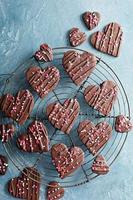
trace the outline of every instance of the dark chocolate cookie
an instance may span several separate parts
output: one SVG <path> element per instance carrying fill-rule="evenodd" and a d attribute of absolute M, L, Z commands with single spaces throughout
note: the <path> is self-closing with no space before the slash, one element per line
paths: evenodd
<path fill-rule="evenodd" d="M 63 66 L 70 77 L 76 85 L 80 85 L 87 77 L 89 77 L 92 72 L 95 68 L 97 61 L 96 57 L 92 54 L 88 52 L 85 52 L 81 54 L 77 53 L 79 52 L 73 51 L 67 51 L 64 55 L 62 60 Z"/>
<path fill-rule="evenodd" d="M 8 190 L 10 194 L 14 197 L 29 200 L 39 200 L 40 184 L 40 175 L 38 171 L 34 168 L 25 168 L 22 173 L 21 177 L 17 177 L 10 180 L 8 186 Z"/>
<path fill-rule="evenodd" d="M 100 123 L 95 126 L 91 121 L 87 120 L 80 122 L 78 129 L 78 133 L 81 140 L 86 146 L 93 155 L 95 155 L 107 142 L 110 139 L 112 130 L 111 126 L 106 122 L 105 121 Z"/>
<path fill-rule="evenodd" d="M 59 183 L 54 181 L 55 182 L 50 182 L 48 187 L 47 188 L 47 200 L 57 200 L 61 199 L 64 195 L 64 188 L 61 187 Z"/>
<path fill-rule="evenodd" d="M 82 33 L 79 28 L 72 28 L 70 31 L 69 36 L 70 44 L 75 47 L 76 46 L 77 46 L 83 43 L 86 39 L 86 35 L 83 31 Z"/>
<path fill-rule="evenodd" d="M 41 98 L 43 98 L 56 87 L 60 79 L 60 75 L 59 71 L 56 67 L 52 66 L 46 67 L 48 68 L 41 69 L 40 67 L 34 66 L 32 67 L 30 67 L 26 73 L 26 76 L 29 83 L 32 87 L 38 94 Z"/>
<path fill-rule="evenodd" d="M 120 25 L 116 23 L 112 23 L 108 24 L 104 29 L 103 32 L 97 32 L 92 34 L 91 38 L 91 42 L 94 47 L 98 50 L 107 54 L 117 57 L 119 54 L 122 38 L 123 32 Z"/>
<path fill-rule="evenodd" d="M 8 165 L 8 161 L 6 157 L 2 155 L 0 155 L 0 175 L 5 175 L 5 174 L 7 170 Z"/>
<path fill-rule="evenodd" d="M 51 153 L 52 158 L 53 162 L 54 166 L 55 164 L 56 169 L 60 175 L 60 176 L 62 179 L 74 172 L 76 170 L 83 164 L 84 160 L 84 153 L 81 148 L 77 147 L 72 147 L 68 149 L 66 145 L 62 144 L 56 144 L 52 146 Z"/>
<path fill-rule="evenodd" d="M 26 123 L 25 122 L 29 116 L 33 108 L 34 104 L 34 99 L 32 95 L 29 91 L 30 90 L 20 90 L 15 97 L 13 95 L 9 94 L 5 94 L 5 95 L 1 97 L 1 103 L 0 107 L 3 112 L 5 112 L 6 116 L 10 117 L 11 118 L 20 124 Z"/>
<path fill-rule="evenodd" d="M 57 102 L 58 103 L 52 103 L 48 105 L 46 110 L 48 118 L 52 125 L 56 128 L 67 134 L 69 134 L 71 129 L 72 129 L 73 125 L 75 121 L 78 116 L 80 108 L 78 101 L 75 99 L 66 99 L 64 103 L 61 106 L 61 104 Z"/>
<path fill-rule="evenodd" d="M 110 113 L 115 101 L 117 97 L 118 90 L 118 86 L 113 81 L 107 80 L 100 84 L 100 86 L 95 85 L 91 85 L 86 88 L 84 92 L 84 96 L 87 103 L 92 107 L 97 110 L 101 113 L 106 116 L 107 115 Z"/>
<path fill-rule="evenodd" d="M 95 159 L 93 163 L 91 168 L 93 172 L 99 175 L 104 175 L 108 173 L 109 171 L 109 166 L 108 166 L 106 161 L 104 157 L 102 155 L 98 155 Z"/>
<path fill-rule="evenodd" d="M 122 133 L 131 131 L 132 127 L 133 129 L 133 124 L 131 122 L 127 117 L 123 115 L 120 115 L 116 117 L 115 126 L 115 130 Z"/>
<path fill-rule="evenodd" d="M 100 20 L 100 14 L 97 12 L 88 12 L 90 11 L 86 12 L 83 14 L 83 20 L 89 30 L 92 30 L 93 29 L 99 24 Z"/>
<path fill-rule="evenodd" d="M 18 147 L 24 151 L 29 152 L 47 152 L 48 150 L 49 141 L 48 136 L 47 130 L 43 123 L 38 121 L 33 121 L 35 122 L 32 122 L 29 126 L 26 134 L 23 134 L 18 137 L 17 141 Z"/>
<path fill-rule="evenodd" d="M 9 142 L 7 141 L 12 138 L 15 132 L 15 128 L 14 125 L 10 124 L 0 124 L 0 138 L 3 143 Z"/>
<path fill-rule="evenodd" d="M 49 44 L 43 44 L 41 45 L 40 46 L 40 50 L 36 51 L 35 55 L 33 56 L 37 59 L 36 60 L 44 62 L 49 62 L 53 60 L 53 52 L 52 48 L 47 45 Z"/>

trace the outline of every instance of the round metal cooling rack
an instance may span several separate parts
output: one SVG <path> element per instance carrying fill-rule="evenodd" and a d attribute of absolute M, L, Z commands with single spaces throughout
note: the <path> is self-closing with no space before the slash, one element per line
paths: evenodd
<path fill-rule="evenodd" d="M 74 48 L 64 47 L 59 48 L 54 48 L 54 60 L 50 63 L 45 63 L 37 62 L 33 57 L 15 69 L 15 71 L 9 74 L 0 75 L 1 95 L 7 93 L 15 94 L 21 89 L 29 89 L 34 96 L 35 101 L 35 105 L 32 113 L 30 117 L 24 125 L 22 126 L 17 125 L 17 123 L 8 118 L 1 112 L 1 122 L 3 123 L 12 122 L 16 127 L 16 133 L 13 139 L 6 144 L 3 145 L 8 155 L 15 166 L 21 171 L 26 167 L 30 167 L 33 166 L 37 168 L 41 175 L 41 182 L 46 185 L 48 185 L 50 181 L 54 180 L 59 182 L 64 187 L 68 187 L 77 186 L 85 183 L 99 176 L 91 172 L 91 167 L 92 163 L 95 157 L 91 155 L 84 144 L 80 140 L 77 133 L 77 129 L 79 122 L 85 119 L 89 119 L 96 124 L 104 120 L 111 124 L 113 129 L 112 137 L 104 147 L 99 151 L 106 159 L 110 167 L 120 153 L 127 138 L 127 133 L 122 134 L 116 132 L 114 128 L 115 118 L 118 114 L 123 114 L 130 118 L 130 109 L 128 99 L 126 93 L 122 84 L 115 72 L 112 69 L 112 68 L 99 58 L 97 58 L 97 64 L 96 68 L 92 73 L 90 77 L 88 77 L 80 87 L 77 87 L 71 80 L 67 74 L 64 70 L 62 66 L 62 59 L 64 52 L 74 49 L 80 53 L 84 53 L 84 50 Z M 56 170 L 52 163 L 50 152 L 42 153 L 27 153 L 20 150 L 18 148 L 16 145 L 16 140 L 18 136 L 22 133 L 26 132 L 27 127 L 30 122 L 36 119 L 41 120 L 46 125 L 48 132 L 50 140 L 50 147 L 56 143 L 65 143 L 69 147 L 73 145 L 79 146 L 83 149 L 85 156 L 85 161 L 83 165 L 76 171 L 72 174 L 64 179 L 60 179 Z M 105 117 L 87 105 L 84 99 L 83 94 L 84 89 L 90 84 L 94 84 L 98 85 L 105 80 L 112 80 L 117 83 L 119 90 L 118 97 L 114 105 L 110 116 Z M 79 116 L 74 125 L 71 131 L 70 135 L 63 134 L 62 132 L 56 129 L 51 125 L 47 119 L 46 112 L 46 107 L 49 103 L 53 102 L 58 101 L 62 103 L 66 98 L 72 98 L 77 97 L 81 107 Z M 28 68 L 34 65 L 38 65 L 42 68 L 47 66 L 54 65 L 60 70 L 61 78 L 59 84 L 54 91 L 50 93 L 47 97 L 42 100 L 37 95 L 32 89 L 27 82 L 25 78 L 25 73 Z"/>

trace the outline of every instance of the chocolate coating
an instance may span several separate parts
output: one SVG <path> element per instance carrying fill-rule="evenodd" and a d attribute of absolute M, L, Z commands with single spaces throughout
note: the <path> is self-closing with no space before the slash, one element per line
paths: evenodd
<path fill-rule="evenodd" d="M 61 104 L 57 102 L 58 103 L 52 103 L 47 106 L 46 111 L 48 118 L 52 125 L 56 128 L 67 134 L 69 134 L 71 129 L 72 129 L 74 123 L 79 114 L 80 107 L 78 101 L 75 99 L 66 99 L 64 103 L 61 106 Z"/>
<path fill-rule="evenodd" d="M 118 91 L 118 86 L 112 81 L 108 80 L 106 81 L 105 81 L 98 86 L 96 85 L 91 85 L 86 88 L 84 92 L 84 96 L 87 103 L 92 107 L 97 110 L 101 113 L 106 116 L 110 113 L 115 101 L 117 97 Z"/>
<path fill-rule="evenodd" d="M 57 200 L 61 199 L 64 195 L 64 188 L 61 187 L 59 183 L 54 181 L 55 182 L 50 182 L 48 187 L 47 188 L 47 200 Z"/>
<path fill-rule="evenodd" d="M 125 116 L 124 115 L 120 115 L 116 117 L 115 126 L 115 130 L 122 133 L 131 131 L 133 127 L 133 125 L 129 119 Z"/>
<path fill-rule="evenodd" d="M 104 28 L 103 32 L 99 32 L 99 31 L 95 33 L 92 34 L 91 39 L 91 44 L 98 50 L 105 53 L 116 57 L 120 55 L 119 54 L 122 38 L 123 32 L 120 25 L 116 23 L 111 23 L 109 24 Z"/>
<path fill-rule="evenodd" d="M 47 130 L 43 123 L 38 121 L 33 121 L 35 122 L 32 122 L 29 126 L 26 134 L 23 134 L 18 137 L 17 142 L 19 148 L 26 152 L 47 152 L 48 150 L 49 141 L 48 136 Z"/>
<path fill-rule="evenodd" d="M 40 44 L 40 49 L 37 51 L 36 51 L 34 56 L 36 60 L 44 62 L 49 62 L 53 60 L 53 51 L 51 47 L 47 44 L 42 44 L 41 46 Z"/>
<path fill-rule="evenodd" d="M 77 147 L 72 147 L 68 149 L 66 145 L 62 144 L 56 144 L 52 146 L 51 150 L 51 154 L 53 162 L 54 166 L 55 164 L 56 169 L 60 175 L 60 176 L 62 179 L 66 177 L 72 173 L 76 170 L 83 164 L 84 160 L 84 153 L 81 148 Z"/>
<path fill-rule="evenodd" d="M 16 97 L 10 94 L 5 94 L 1 99 L 1 104 L 0 106 L 2 111 L 5 112 L 6 116 L 10 117 L 11 118 L 16 121 L 16 122 L 20 124 L 24 124 L 27 119 L 29 116 L 33 108 L 34 104 L 34 99 L 32 95 L 29 91 L 30 90 L 22 90 L 17 93 Z"/>
<path fill-rule="evenodd" d="M 111 136 L 112 129 L 110 125 L 106 122 L 105 121 L 100 123 L 95 126 L 91 121 L 87 120 L 80 122 L 78 129 L 78 133 L 81 140 L 86 146 L 90 152 L 94 155 L 105 145 L 110 138 Z"/>
<path fill-rule="evenodd" d="M 21 177 L 17 177 L 10 180 L 8 184 L 8 190 L 10 194 L 14 197 L 29 200 L 39 200 L 40 184 L 40 175 L 36 169 L 34 168 L 25 168 L 22 173 Z"/>
<path fill-rule="evenodd" d="M 42 69 L 40 67 L 34 66 L 32 67 L 30 67 L 26 73 L 26 76 L 29 83 L 32 87 L 38 94 L 41 97 L 39 98 L 43 98 L 56 87 L 60 79 L 60 76 L 59 71 L 56 67 L 52 66 L 50 66 L 46 68 Z"/>
<path fill-rule="evenodd" d="M 0 155 L 0 175 L 5 175 L 5 174 L 7 170 L 8 165 L 8 161 L 6 157 L 2 155 Z"/>
<path fill-rule="evenodd" d="M 93 163 L 91 168 L 93 172 L 99 175 L 104 175 L 108 173 L 109 171 L 109 166 L 108 166 L 106 161 L 104 157 L 102 155 L 98 155 L 95 159 Z"/>
<path fill-rule="evenodd" d="M 62 60 L 63 66 L 70 77 L 76 85 L 80 85 L 87 77 L 89 77 L 92 72 L 95 68 L 97 62 L 96 57 L 92 54 L 88 52 L 85 52 L 81 54 L 77 53 L 79 52 L 73 51 L 67 51 L 64 55 Z"/>
<path fill-rule="evenodd" d="M 97 12 L 88 12 L 90 11 L 86 12 L 83 14 L 83 20 L 89 30 L 92 30 L 93 29 L 99 24 L 100 20 L 100 14 Z"/>
<path fill-rule="evenodd" d="M 0 124 L 0 138 L 3 143 L 9 142 L 7 141 L 12 138 L 15 132 L 15 128 L 14 125 L 10 124 Z"/>
<path fill-rule="evenodd" d="M 77 46 L 83 43 L 86 39 L 86 35 L 83 31 L 82 33 L 79 28 L 72 28 L 70 31 L 69 36 L 70 44 L 75 47 L 76 46 Z"/>

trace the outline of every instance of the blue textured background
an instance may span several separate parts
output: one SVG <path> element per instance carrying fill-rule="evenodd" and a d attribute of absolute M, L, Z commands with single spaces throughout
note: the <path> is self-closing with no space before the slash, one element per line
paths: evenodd
<path fill-rule="evenodd" d="M 101 23 L 99 25 L 94 31 L 101 30 L 103 26 L 110 22 L 115 21 L 122 25 L 124 33 L 124 38 L 122 46 L 121 53 L 119 58 L 114 58 L 103 54 L 91 48 L 91 47 L 88 41 L 80 46 L 81 48 L 90 51 L 103 58 L 115 71 L 119 76 L 123 83 L 127 92 L 131 106 L 131 114 L 133 111 L 133 50 L 133 6 L 133 0 L 65 0 L 0 0 L 0 73 L 7 73 L 12 71 L 17 66 L 33 54 L 34 51 L 38 48 L 40 43 L 46 42 L 53 47 L 64 46 L 68 45 L 66 37 L 67 31 L 73 27 L 76 26 L 80 28 L 89 36 L 93 31 L 88 31 L 81 20 L 81 14 L 87 10 L 95 10 L 100 12 L 102 17 Z M 65 195 L 64 200 L 89 200 L 133 200 L 133 140 L 132 133 L 130 133 L 126 144 L 119 157 L 111 169 L 111 173 L 104 177 L 100 177 L 88 184 L 77 188 L 67 189 Z M 8 171 L 6 175 L 0 177 L 0 200 L 4 200 L 13 199 L 8 195 L 6 186 L 7 180 L 19 173 L 14 166 L 10 163 Z M 41 200 L 45 199 L 44 194 L 44 188 L 41 188 Z M 5 154 L 5 153 L 0 145 L 1 153 Z"/>

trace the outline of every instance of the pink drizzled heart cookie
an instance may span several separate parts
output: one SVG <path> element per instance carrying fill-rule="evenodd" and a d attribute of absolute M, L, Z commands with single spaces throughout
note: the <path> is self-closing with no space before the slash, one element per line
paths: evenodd
<path fill-rule="evenodd" d="M 115 130 L 122 133 L 131 131 L 133 127 L 133 125 L 129 119 L 125 116 L 124 115 L 120 115 L 116 117 L 115 126 Z"/>
<path fill-rule="evenodd" d="M 43 123 L 39 121 L 36 121 L 32 122 L 29 126 L 26 134 L 23 134 L 18 137 L 17 142 L 19 148 L 26 152 L 47 152 L 48 150 L 49 141 L 48 136 L 47 130 Z"/>
<path fill-rule="evenodd" d="M 15 97 L 13 95 L 9 94 L 5 94 L 5 95 L 1 97 L 1 106 L 0 106 L 2 111 L 5 112 L 6 116 L 10 117 L 11 118 L 20 124 L 24 124 L 27 119 L 29 116 L 33 108 L 34 104 L 34 99 L 31 93 L 27 90 L 20 90 Z"/>
<path fill-rule="evenodd" d="M 105 81 L 98 86 L 99 85 L 91 85 L 86 88 L 84 92 L 84 96 L 87 103 L 92 107 L 101 113 L 106 116 L 110 113 L 115 101 L 117 97 L 118 91 L 118 86 L 112 81 L 109 80 Z"/>
<path fill-rule="evenodd" d="M 70 77 L 76 85 L 80 85 L 87 77 L 89 77 L 93 70 L 95 69 L 97 61 L 96 57 L 92 54 L 88 52 L 85 52 L 81 54 L 75 51 L 67 51 L 64 55 L 62 60 L 63 66 L 66 71 L 69 75 Z"/>
<path fill-rule="evenodd" d="M 15 132 L 15 128 L 14 125 L 10 124 L 0 124 L 0 138 L 3 143 L 9 142 L 7 141 L 12 138 Z"/>
<path fill-rule="evenodd" d="M 59 71 L 56 67 L 52 66 L 46 67 L 48 68 L 40 69 L 40 67 L 34 66 L 32 67 L 30 67 L 26 73 L 26 76 L 29 83 L 32 87 L 38 94 L 41 97 L 39 98 L 43 98 L 57 86 L 60 79 L 60 75 Z"/>
<path fill-rule="evenodd" d="M 49 120 L 54 127 L 58 129 L 67 134 L 69 134 L 71 129 L 72 129 L 74 123 L 79 114 L 80 107 L 78 101 L 75 99 L 66 99 L 64 103 L 61 106 L 61 104 L 57 102 L 58 103 L 52 103 L 47 106 L 46 112 Z"/>
<path fill-rule="evenodd" d="M 5 174 L 7 170 L 8 165 L 8 161 L 6 157 L 2 155 L 0 155 L 0 175 L 5 175 Z"/>
<path fill-rule="evenodd" d="M 90 120 L 85 120 L 80 123 L 78 128 L 78 132 L 80 140 L 84 143 L 90 152 L 94 155 L 105 145 L 110 138 L 111 136 L 112 129 L 110 125 L 106 122 L 105 121 L 100 123 L 95 126 Z"/>
<path fill-rule="evenodd" d="M 117 57 L 119 54 L 122 38 L 123 32 L 120 25 L 116 23 L 112 23 L 108 24 L 104 29 L 103 32 L 97 32 L 92 34 L 91 39 L 91 44 L 98 50 L 107 54 Z"/>
<path fill-rule="evenodd" d="M 14 197 L 29 200 L 39 200 L 40 184 L 40 175 L 38 171 L 34 168 L 25 168 L 23 171 L 21 176 L 19 177 L 14 178 L 9 181 L 8 186 L 8 190 L 10 194 Z"/>
<path fill-rule="evenodd" d="M 51 153 L 52 158 L 53 162 L 54 166 L 55 164 L 56 169 L 60 175 L 60 176 L 62 179 L 74 172 L 76 170 L 83 164 L 84 160 L 84 153 L 81 148 L 77 147 L 72 147 L 68 149 L 66 145 L 62 144 L 56 144 L 52 146 Z"/>
<path fill-rule="evenodd" d="M 86 39 L 86 35 L 83 31 L 82 33 L 79 28 L 72 28 L 70 31 L 69 36 L 70 44 L 75 47 L 76 46 L 77 46 L 83 43 Z"/>
<path fill-rule="evenodd" d="M 40 50 L 36 51 L 35 55 L 33 56 L 37 59 L 36 60 L 44 62 L 49 62 L 53 60 L 53 52 L 52 48 L 47 45 L 49 44 L 43 44 L 41 45 L 40 46 Z"/>
<path fill-rule="evenodd" d="M 100 14 L 97 12 L 88 12 L 90 11 L 86 12 L 83 14 L 83 20 L 89 30 L 92 30 L 93 29 L 99 24 L 100 20 Z"/>
<path fill-rule="evenodd" d="M 99 175 L 104 175 L 108 173 L 109 171 L 109 167 L 105 159 L 102 155 L 98 155 L 95 159 L 93 163 L 91 169 L 93 170 L 91 171 Z"/>
<path fill-rule="evenodd" d="M 48 187 L 47 188 L 47 200 L 57 200 L 61 199 L 64 195 L 64 188 L 60 186 L 61 185 L 57 182 L 53 181 L 54 182 L 50 182 Z"/>

